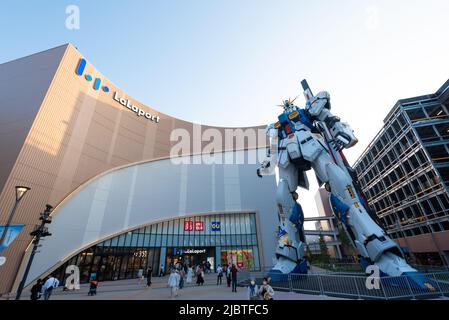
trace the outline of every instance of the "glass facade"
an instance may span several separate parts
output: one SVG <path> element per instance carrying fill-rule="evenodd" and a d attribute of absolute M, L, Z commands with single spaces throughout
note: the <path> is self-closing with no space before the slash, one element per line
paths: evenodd
<path fill-rule="evenodd" d="M 218 264 L 223 265 L 233 263 L 242 268 L 256 271 L 260 271 L 259 251 L 257 237 L 256 218 L 254 213 L 225 214 L 203 215 L 176 219 L 157 223 L 126 232 L 97 244 L 76 255 L 65 262 L 55 273 L 58 278 L 64 281 L 67 276 L 65 272 L 68 265 L 77 265 L 80 270 L 80 281 L 84 283 L 94 276 L 100 281 L 136 278 L 140 270 L 146 270 L 151 266 L 153 270 L 153 275 L 158 275 L 161 265 L 166 273 L 172 264 L 178 263 L 191 265 L 209 261 L 214 269 Z"/>

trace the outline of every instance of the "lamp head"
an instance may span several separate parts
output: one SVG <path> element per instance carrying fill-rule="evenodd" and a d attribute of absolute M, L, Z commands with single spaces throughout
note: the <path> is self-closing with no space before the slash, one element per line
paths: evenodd
<path fill-rule="evenodd" d="M 30 188 L 29 187 L 21 186 L 17 186 L 15 187 L 16 193 L 16 201 L 20 201 L 22 198 Z"/>

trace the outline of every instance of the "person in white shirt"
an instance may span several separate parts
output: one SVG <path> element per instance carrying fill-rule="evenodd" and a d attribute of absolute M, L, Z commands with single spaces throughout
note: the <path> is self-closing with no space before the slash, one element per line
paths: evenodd
<path fill-rule="evenodd" d="M 193 273 L 193 269 L 192 266 L 189 266 L 187 274 L 187 284 L 191 284 L 192 280 Z"/>
<path fill-rule="evenodd" d="M 269 278 L 265 278 L 264 277 L 262 286 L 259 288 L 258 293 L 260 297 L 264 300 L 273 300 L 274 292 L 273 288 L 269 285 Z"/>
<path fill-rule="evenodd" d="M 172 270 L 168 280 L 168 285 L 171 289 L 171 298 L 173 298 L 173 296 L 177 297 L 178 295 L 179 284 L 180 280 L 180 276 L 178 271 Z"/>
<path fill-rule="evenodd" d="M 217 285 L 221 285 L 222 284 L 223 272 L 223 268 L 219 265 L 217 269 Z"/>
<path fill-rule="evenodd" d="M 53 289 L 59 286 L 59 280 L 56 278 L 52 276 L 50 276 L 44 284 L 42 288 L 44 297 L 44 300 L 49 300 L 50 297 L 52 293 Z"/>

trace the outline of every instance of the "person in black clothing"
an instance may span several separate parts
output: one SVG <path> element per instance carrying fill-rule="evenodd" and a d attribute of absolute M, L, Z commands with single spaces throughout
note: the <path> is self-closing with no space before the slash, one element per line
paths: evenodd
<path fill-rule="evenodd" d="M 235 292 L 237 292 L 237 276 L 238 270 L 234 264 L 233 263 L 231 270 L 232 287 L 232 291 Z"/>
<path fill-rule="evenodd" d="M 204 283 L 204 276 L 203 278 L 204 272 L 204 270 L 201 266 L 198 270 L 197 277 L 197 285 L 201 285 L 201 287 Z"/>
<path fill-rule="evenodd" d="M 150 266 L 147 270 L 147 286 L 151 286 L 152 271 L 152 267 Z"/>
<path fill-rule="evenodd" d="M 90 283 L 90 285 L 88 295 L 91 296 L 96 295 L 97 293 L 98 282 L 97 281 L 93 279 Z"/>
<path fill-rule="evenodd" d="M 40 299 L 41 295 L 42 287 L 42 280 L 40 279 L 38 279 L 36 284 L 32 286 L 31 291 L 31 300 L 36 300 Z"/>

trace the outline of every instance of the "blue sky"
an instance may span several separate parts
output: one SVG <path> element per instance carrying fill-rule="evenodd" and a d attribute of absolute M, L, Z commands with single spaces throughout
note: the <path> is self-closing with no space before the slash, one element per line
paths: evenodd
<path fill-rule="evenodd" d="M 183 119 L 200 123 L 225 126 L 239 126 L 267 124 L 275 121 L 280 109 L 274 106 L 283 99 L 301 94 L 300 80 L 307 78 L 314 92 L 326 89 L 332 95 L 333 111 L 354 128 L 360 141 L 359 145 L 346 152 L 350 162 L 354 162 L 381 127 L 383 119 L 398 99 L 435 92 L 449 77 L 447 32 L 449 28 L 449 1 L 426 0 L 364 1 L 357 0 L 273 1 L 251 0 L 219 0 L 159 1 L 144 0 L 84 1 L 42 0 L 38 1 L 2 0 L 0 15 L 0 63 L 70 42 L 106 76 L 133 97 L 163 112 Z M 69 30 L 65 28 L 66 8 L 70 3 L 80 7 L 80 30 Z M 314 190 L 304 195 L 310 200 Z"/>

